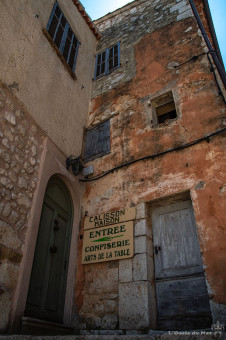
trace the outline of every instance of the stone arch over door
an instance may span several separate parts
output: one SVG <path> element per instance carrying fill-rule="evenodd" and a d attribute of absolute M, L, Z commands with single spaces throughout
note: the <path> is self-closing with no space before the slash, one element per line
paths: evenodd
<path fill-rule="evenodd" d="M 70 194 L 69 195 L 71 199 L 73 208 L 72 225 L 71 239 L 67 278 L 63 321 L 63 325 L 74 325 L 78 320 L 78 315 L 73 301 L 76 274 L 78 249 L 78 240 L 80 216 L 81 197 L 83 193 L 83 186 L 79 181 L 79 179 L 69 172 L 65 167 L 65 156 L 48 137 L 44 142 L 43 150 L 40 163 L 40 168 L 37 185 L 32 203 L 30 216 L 28 222 L 28 230 L 24 245 L 23 256 L 20 268 L 18 280 L 12 303 L 12 311 L 10 315 L 10 323 L 9 328 L 11 332 L 15 333 L 21 330 L 21 323 L 25 314 L 26 304 L 30 281 L 34 256 L 38 234 L 40 220 L 45 193 L 49 180 L 55 176 L 64 183 Z"/>
<path fill-rule="evenodd" d="M 52 176 L 47 185 L 43 202 L 38 234 L 35 251 L 28 293 L 25 311 L 25 316 L 37 318 L 44 320 L 48 320 L 63 323 L 65 297 L 70 247 L 73 211 L 71 196 L 65 184 L 56 176 Z"/>

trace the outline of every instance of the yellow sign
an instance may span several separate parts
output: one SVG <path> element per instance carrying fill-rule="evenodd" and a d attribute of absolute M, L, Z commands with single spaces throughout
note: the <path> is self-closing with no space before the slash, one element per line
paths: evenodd
<path fill-rule="evenodd" d="M 133 231 L 133 221 L 129 221 L 113 225 L 106 227 L 97 228 L 89 230 L 84 231 L 83 247 L 82 256 L 82 264 L 87 264 L 107 261 L 123 259 L 133 257 L 134 252 Z"/>
<path fill-rule="evenodd" d="M 118 210 L 106 213 L 85 218 L 84 226 L 84 230 L 94 228 L 103 227 L 114 224 L 132 220 L 135 219 L 136 212 L 135 207 L 130 208 Z"/>

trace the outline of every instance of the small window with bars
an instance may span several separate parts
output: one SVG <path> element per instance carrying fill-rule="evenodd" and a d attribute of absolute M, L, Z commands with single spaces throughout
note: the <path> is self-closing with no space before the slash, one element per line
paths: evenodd
<path fill-rule="evenodd" d="M 95 74 L 94 79 L 98 79 L 100 77 L 108 74 L 119 67 L 120 65 L 120 42 L 118 42 L 118 43 L 111 47 L 105 50 L 97 55 L 96 58 Z"/>
<path fill-rule="evenodd" d="M 79 42 L 77 38 L 71 28 L 68 22 L 60 8 L 57 2 L 55 2 L 49 21 L 47 25 L 47 30 L 53 41 L 72 71 L 74 72 L 78 51 L 79 46 Z"/>

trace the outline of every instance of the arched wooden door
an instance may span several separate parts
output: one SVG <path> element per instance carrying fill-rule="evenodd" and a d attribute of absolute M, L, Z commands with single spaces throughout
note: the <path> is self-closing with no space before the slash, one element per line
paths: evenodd
<path fill-rule="evenodd" d="M 53 177 L 49 180 L 45 194 L 42 210 L 37 241 L 33 263 L 27 300 L 25 312 L 25 316 L 58 322 L 63 322 L 63 316 L 68 265 L 70 244 L 72 224 L 72 206 L 69 192 L 64 184 L 57 178 L 57 177 Z"/>

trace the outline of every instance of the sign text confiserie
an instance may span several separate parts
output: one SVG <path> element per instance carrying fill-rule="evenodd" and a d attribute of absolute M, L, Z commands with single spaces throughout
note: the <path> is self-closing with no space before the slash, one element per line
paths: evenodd
<path fill-rule="evenodd" d="M 133 221 L 129 221 L 118 224 L 112 225 L 108 227 L 100 228 L 93 229 L 84 231 L 83 247 L 82 256 L 82 264 L 86 264 L 100 262 L 115 260 L 123 259 L 132 257 L 134 252 L 133 239 Z"/>

